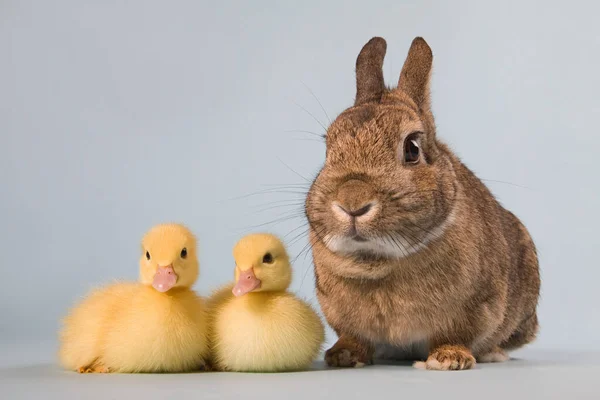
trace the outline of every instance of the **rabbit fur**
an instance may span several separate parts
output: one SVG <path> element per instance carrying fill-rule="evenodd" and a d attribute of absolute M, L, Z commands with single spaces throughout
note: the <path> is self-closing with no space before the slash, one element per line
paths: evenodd
<path fill-rule="evenodd" d="M 423 361 L 414 365 L 428 369 L 455 370 L 472 368 L 476 362 L 505 361 L 509 351 L 533 341 L 538 330 L 537 309 L 540 279 L 536 248 L 526 228 L 515 215 L 503 208 L 486 187 L 436 135 L 436 128 L 431 108 L 429 87 L 433 56 L 430 48 L 423 38 L 414 38 L 396 88 L 387 88 L 384 83 L 382 65 L 386 50 L 385 39 L 374 37 L 363 47 L 356 61 L 356 96 L 354 105 L 343 112 L 333 122 L 326 133 L 326 160 L 307 195 L 305 206 L 310 232 L 317 296 L 326 319 L 340 339 L 326 354 L 326 361 L 330 366 L 355 367 L 372 363 L 374 358 L 409 358 Z"/>

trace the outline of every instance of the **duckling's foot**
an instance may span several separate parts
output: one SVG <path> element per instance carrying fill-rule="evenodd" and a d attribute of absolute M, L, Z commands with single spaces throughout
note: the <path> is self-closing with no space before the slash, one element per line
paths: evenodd
<path fill-rule="evenodd" d="M 102 365 L 97 365 L 96 367 L 95 365 L 92 372 L 97 373 L 110 373 L 110 369 Z"/>
<path fill-rule="evenodd" d="M 358 368 L 372 364 L 372 360 L 373 350 L 371 346 L 350 338 L 342 336 L 331 349 L 327 350 L 325 354 L 325 360 L 328 366 L 334 367 L 351 368 Z"/>
<path fill-rule="evenodd" d="M 198 367 L 198 371 L 203 372 L 208 372 L 213 371 L 213 369 L 212 365 L 208 362 L 202 362 Z"/>
<path fill-rule="evenodd" d="M 78 367 L 77 372 L 82 373 L 108 373 L 110 372 L 108 368 L 101 364 L 95 364 L 94 362 L 94 364 L 87 366 Z"/>

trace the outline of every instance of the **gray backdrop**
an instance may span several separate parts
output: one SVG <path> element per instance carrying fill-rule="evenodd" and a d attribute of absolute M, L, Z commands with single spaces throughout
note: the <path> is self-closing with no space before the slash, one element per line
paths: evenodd
<path fill-rule="evenodd" d="M 591 2 L 529 1 L 509 2 L 355 1 L 301 2 L 177 2 L 0 1 L 0 277 L 0 348 L 27 348 L 10 362 L 53 357 L 60 316 L 93 286 L 116 278 L 137 279 L 140 237 L 156 222 L 183 221 L 200 237 L 201 278 L 195 287 L 203 294 L 233 278 L 232 246 L 242 234 L 264 229 L 285 236 L 295 260 L 292 289 L 315 303 L 310 254 L 301 253 L 307 242 L 302 214 L 302 193 L 324 159 L 324 144 L 312 133 L 321 134 L 328 120 L 316 97 L 331 119 L 354 101 L 354 61 L 362 45 L 375 34 L 387 38 L 389 48 L 384 67 L 387 83 L 395 84 L 413 36 L 423 35 L 434 50 L 433 105 L 440 135 L 510 208 L 527 224 L 539 249 L 542 270 L 541 333 L 535 346 L 546 348 L 600 349 L 600 327 L 597 246 L 599 180 L 596 171 L 598 140 L 600 46 L 599 7 Z"/>

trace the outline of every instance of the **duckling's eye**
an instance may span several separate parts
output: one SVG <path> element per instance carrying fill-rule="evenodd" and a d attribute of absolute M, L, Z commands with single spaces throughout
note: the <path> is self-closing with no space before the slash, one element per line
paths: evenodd
<path fill-rule="evenodd" d="M 185 259 L 187 256 L 187 249 L 185 248 L 184 247 L 181 251 L 181 258 Z"/>
<path fill-rule="evenodd" d="M 271 253 L 266 253 L 263 257 L 263 258 L 262 262 L 266 264 L 272 264 L 274 260 L 273 259 L 273 255 L 272 257 Z"/>
<path fill-rule="evenodd" d="M 150 254 L 147 250 L 145 254 L 147 260 L 150 260 L 151 256 L 150 258 Z"/>

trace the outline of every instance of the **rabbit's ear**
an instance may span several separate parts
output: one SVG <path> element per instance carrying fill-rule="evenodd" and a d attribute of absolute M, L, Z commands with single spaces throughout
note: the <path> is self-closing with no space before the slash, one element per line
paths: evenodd
<path fill-rule="evenodd" d="M 356 63 L 356 92 L 355 105 L 380 101 L 385 88 L 382 68 L 387 46 L 385 40 L 379 37 L 375 37 L 368 41 L 364 46 L 358 56 Z"/>
<path fill-rule="evenodd" d="M 421 109 L 428 109 L 430 101 L 429 86 L 429 82 L 433 59 L 432 51 L 426 41 L 421 37 L 417 37 L 413 40 L 399 78 L 398 88 L 411 97 Z"/>

